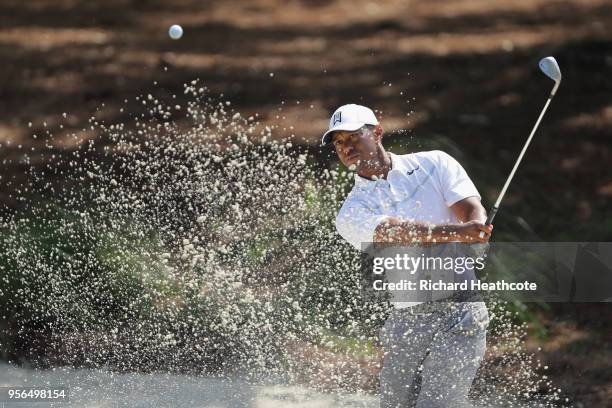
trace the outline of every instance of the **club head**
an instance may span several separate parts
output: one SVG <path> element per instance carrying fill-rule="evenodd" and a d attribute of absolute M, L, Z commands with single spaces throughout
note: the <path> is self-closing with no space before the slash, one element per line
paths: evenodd
<path fill-rule="evenodd" d="M 539 66 L 542 72 L 558 84 L 561 80 L 562 77 L 560 69 L 558 64 L 554 57 L 551 56 L 540 59 Z"/>

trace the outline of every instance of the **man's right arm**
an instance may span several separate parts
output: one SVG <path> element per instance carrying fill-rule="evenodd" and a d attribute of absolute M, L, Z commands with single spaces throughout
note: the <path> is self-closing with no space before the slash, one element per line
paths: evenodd
<path fill-rule="evenodd" d="M 459 224 L 443 224 L 437 225 L 416 221 L 409 221 L 394 217 L 389 217 L 379 224 L 374 231 L 374 242 L 391 243 L 402 243 L 407 244 L 423 242 L 443 242 L 450 241 L 473 242 L 485 242 L 489 239 L 492 229 L 492 227 L 478 221 L 470 221 Z M 480 238 L 480 231 L 485 231 L 485 238 Z"/>

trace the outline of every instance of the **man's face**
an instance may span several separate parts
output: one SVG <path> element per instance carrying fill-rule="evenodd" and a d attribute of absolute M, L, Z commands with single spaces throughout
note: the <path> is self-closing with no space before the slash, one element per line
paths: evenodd
<path fill-rule="evenodd" d="M 355 131 L 335 131 L 332 135 L 332 142 L 340 159 L 345 166 L 349 167 L 354 164 L 357 169 L 367 161 L 375 157 L 378 143 L 376 132 L 365 127 Z"/>

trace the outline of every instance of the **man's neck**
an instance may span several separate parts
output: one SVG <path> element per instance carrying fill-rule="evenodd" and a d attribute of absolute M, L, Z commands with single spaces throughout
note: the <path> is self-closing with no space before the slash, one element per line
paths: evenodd
<path fill-rule="evenodd" d="M 386 179 L 387 176 L 392 167 L 391 159 L 389 154 L 380 146 L 373 158 L 364 162 L 360 167 L 358 174 L 360 176 L 369 179 L 381 178 Z"/>

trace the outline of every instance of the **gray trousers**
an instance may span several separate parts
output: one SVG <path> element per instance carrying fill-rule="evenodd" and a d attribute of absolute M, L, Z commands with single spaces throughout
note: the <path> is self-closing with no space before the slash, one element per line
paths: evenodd
<path fill-rule="evenodd" d="M 384 361 L 380 376 L 381 390 L 381 408 L 443 408 L 470 407 L 468 395 L 472 382 L 486 349 L 486 329 L 490 320 L 484 302 L 437 302 L 423 304 L 403 309 L 395 309 L 387 319 L 381 333 L 381 340 L 384 350 Z"/>

